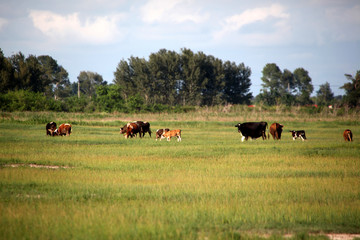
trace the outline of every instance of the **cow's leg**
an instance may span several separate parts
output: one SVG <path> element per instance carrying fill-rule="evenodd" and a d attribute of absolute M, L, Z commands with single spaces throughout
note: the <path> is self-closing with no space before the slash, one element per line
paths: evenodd
<path fill-rule="evenodd" d="M 245 136 L 242 136 L 241 142 L 242 141 L 243 142 L 245 138 Z"/>
<path fill-rule="evenodd" d="M 303 142 L 305 140 L 301 134 L 300 137 L 302 140 Z"/>

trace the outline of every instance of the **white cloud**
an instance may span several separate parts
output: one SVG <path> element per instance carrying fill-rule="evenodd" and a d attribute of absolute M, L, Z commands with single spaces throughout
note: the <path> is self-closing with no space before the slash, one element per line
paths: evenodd
<path fill-rule="evenodd" d="M 287 13 L 286 13 L 283 6 L 278 4 L 274 4 L 269 7 L 259 8 L 250 9 L 245 11 L 240 14 L 234 15 L 227 18 L 223 21 L 221 30 L 214 33 L 214 39 L 219 40 L 227 39 L 229 35 L 234 36 L 234 35 L 242 39 L 242 42 L 247 43 L 251 45 L 255 45 L 267 42 L 274 42 L 278 41 L 286 35 L 291 29 L 287 21 L 286 20 L 291 16 Z M 257 22 L 265 22 L 264 26 L 267 30 L 263 32 L 243 33 L 238 32 L 246 26 Z M 271 19 L 275 19 L 275 23 L 272 21 L 267 22 L 265 21 Z"/>
<path fill-rule="evenodd" d="M 0 32 L 2 30 L 4 26 L 8 24 L 8 21 L 6 19 L 2 18 L 0 18 Z"/>
<path fill-rule="evenodd" d="M 149 0 L 141 9 L 142 20 L 146 23 L 154 23 L 158 22 L 163 23 L 171 22 L 176 23 L 181 23 L 189 21 L 195 23 L 200 23 L 206 20 L 208 17 L 206 14 L 204 15 L 201 14 L 199 9 L 195 9 L 193 0 Z"/>
<path fill-rule="evenodd" d="M 78 41 L 96 44 L 102 44 L 112 42 L 120 35 L 117 27 L 117 23 L 120 19 L 122 15 L 113 15 L 102 17 L 87 18 L 84 22 L 81 21 L 78 13 L 69 14 L 65 16 L 48 11 L 42 11 L 32 10 L 29 15 L 33 22 L 34 26 L 47 36 L 58 41 Z"/>

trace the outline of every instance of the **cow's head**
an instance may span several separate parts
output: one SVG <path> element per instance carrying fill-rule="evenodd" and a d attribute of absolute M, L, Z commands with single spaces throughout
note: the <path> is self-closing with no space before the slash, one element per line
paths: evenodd
<path fill-rule="evenodd" d="M 127 129 L 127 127 L 125 126 L 123 127 L 121 127 L 120 130 L 120 134 L 122 134 L 126 133 Z"/>
<path fill-rule="evenodd" d="M 238 128 L 238 132 L 242 132 L 240 131 L 241 123 L 239 123 L 234 126 Z"/>
<path fill-rule="evenodd" d="M 59 132 L 58 129 L 55 129 L 52 134 L 52 136 L 59 136 Z"/>

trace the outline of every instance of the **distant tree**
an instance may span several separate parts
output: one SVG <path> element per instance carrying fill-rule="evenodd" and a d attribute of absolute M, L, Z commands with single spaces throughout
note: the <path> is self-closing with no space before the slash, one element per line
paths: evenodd
<path fill-rule="evenodd" d="M 117 68 L 114 74 L 115 78 L 114 80 L 115 84 L 119 85 L 122 89 L 123 98 L 126 100 L 129 97 L 135 95 L 137 92 L 137 87 L 135 82 L 134 80 L 133 82 L 134 70 L 128 62 L 124 60 L 121 60 L 117 67 Z"/>
<path fill-rule="evenodd" d="M 115 84 L 111 84 L 109 85 L 101 85 L 97 87 L 96 92 L 96 97 L 97 109 L 100 111 L 110 112 L 117 111 L 122 111 L 125 109 L 124 105 L 124 101 L 121 96 L 121 88 L 119 85 Z"/>
<path fill-rule="evenodd" d="M 121 60 L 115 72 L 115 83 L 120 86 L 124 100 L 137 95 L 136 100 L 139 96 L 144 100 L 145 104 L 164 104 L 172 106 L 177 105 L 205 105 L 209 106 L 219 104 L 225 102 L 237 103 L 248 102 L 252 96 L 249 92 L 251 70 L 242 64 L 238 66 L 233 66 L 229 65 L 227 69 L 221 60 L 210 55 L 207 55 L 202 52 L 195 53 L 189 49 L 183 48 L 180 54 L 165 49 L 161 49 L 156 53 L 151 54 L 148 61 L 142 58 L 129 57 L 128 61 Z"/>
<path fill-rule="evenodd" d="M 251 77 L 251 68 L 247 67 L 242 63 L 238 65 L 233 62 L 228 61 L 224 63 L 224 70 L 223 68 L 225 81 L 224 92 L 224 99 L 228 102 L 234 104 L 249 104 L 253 94 L 249 92 L 251 84 L 250 75 Z"/>
<path fill-rule="evenodd" d="M 341 87 L 340 88 L 345 90 L 345 95 L 343 98 L 343 102 L 349 106 L 350 107 L 355 107 L 360 106 L 360 70 L 358 70 L 354 78 L 351 74 L 345 74 L 345 77 L 351 82 L 347 83 L 346 83 Z"/>
<path fill-rule="evenodd" d="M 303 105 L 311 103 L 310 96 L 313 90 L 311 79 L 308 74 L 306 70 L 302 68 L 297 68 L 293 73 L 285 68 L 284 73 L 275 63 L 271 63 L 266 65 L 262 71 L 263 75 L 261 79 L 263 82 L 261 92 L 256 98 L 256 101 L 259 101 L 269 105 L 284 104 L 289 106 L 297 103 Z"/>
<path fill-rule="evenodd" d="M 102 85 L 106 85 L 107 83 L 103 81 L 103 80 L 102 76 L 97 73 L 92 72 L 88 71 L 81 71 L 78 77 L 78 84 L 80 84 L 80 92 L 85 95 L 91 98 L 96 95 L 96 87 Z"/>
<path fill-rule="evenodd" d="M 182 71 L 181 78 L 182 80 L 180 93 L 183 106 L 184 105 L 200 105 L 202 101 L 201 90 L 202 88 L 203 70 L 201 66 L 203 59 L 194 53 L 189 49 L 183 48 L 181 54 L 181 61 Z"/>
<path fill-rule="evenodd" d="M 165 49 L 160 49 L 157 53 L 153 53 L 149 56 L 150 80 L 150 84 L 148 84 L 148 89 L 150 86 L 152 94 L 154 98 L 152 103 L 156 103 L 174 105 L 177 103 L 178 90 L 176 84 L 180 77 L 181 72 L 180 57 L 177 53 L 173 51 L 169 51 Z"/>
<path fill-rule="evenodd" d="M 309 72 L 302 68 L 296 68 L 294 72 L 295 85 L 297 93 L 296 99 L 299 104 L 302 105 L 311 104 L 312 102 L 310 98 L 311 94 L 313 90 L 312 80 L 308 74 L 308 73 Z"/>
<path fill-rule="evenodd" d="M 40 62 L 38 60 L 34 55 L 29 55 L 27 58 L 20 52 L 17 54 L 12 55 L 9 59 L 14 69 L 14 90 L 29 90 L 35 92 L 44 92 L 46 87 L 49 83 L 44 79 L 42 77 L 43 73 Z"/>
<path fill-rule="evenodd" d="M 45 88 L 45 92 L 47 96 L 53 96 L 55 100 L 69 96 L 70 96 L 71 92 L 70 82 L 69 80 L 67 71 L 63 67 L 58 65 L 57 61 L 49 56 L 45 55 L 43 56 L 39 56 L 38 59 L 42 67 L 42 79 L 47 83 L 47 87 Z"/>
<path fill-rule="evenodd" d="M 334 95 L 330 87 L 330 85 L 327 81 L 325 84 L 320 85 L 319 89 L 317 92 L 317 98 L 316 96 L 317 104 L 320 105 L 327 105 L 331 104 L 334 99 Z"/>
<path fill-rule="evenodd" d="M 275 105 L 281 102 L 280 101 L 280 100 L 283 87 L 281 85 L 282 73 L 280 69 L 275 63 L 270 63 L 272 64 L 266 64 L 262 71 L 263 75 L 261 79 L 263 82 L 261 91 L 260 95 L 258 99 L 268 105 Z"/>
<path fill-rule="evenodd" d="M 14 90 L 16 86 L 14 79 L 14 69 L 11 64 L 11 63 L 4 55 L 1 49 L 0 50 L 0 92 L 4 93 L 10 90 Z"/>

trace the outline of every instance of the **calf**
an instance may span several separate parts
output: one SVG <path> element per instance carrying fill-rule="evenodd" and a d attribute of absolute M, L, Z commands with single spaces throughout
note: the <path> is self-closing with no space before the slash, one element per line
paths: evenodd
<path fill-rule="evenodd" d="M 292 133 L 293 140 L 294 140 L 300 137 L 302 140 L 303 141 L 307 140 L 306 139 L 305 131 L 304 130 L 300 130 L 296 131 L 292 130 L 290 131 L 288 131 Z"/>
<path fill-rule="evenodd" d="M 350 129 L 346 129 L 343 134 L 344 139 L 345 141 L 349 141 L 349 142 L 353 141 L 353 137 L 352 133 Z"/>
<path fill-rule="evenodd" d="M 54 131 L 54 135 L 60 136 L 67 135 L 65 136 L 70 136 L 71 132 L 71 124 L 61 124 L 59 127 L 59 128 Z"/>
<path fill-rule="evenodd" d="M 163 129 L 158 129 L 156 132 L 156 142 L 159 138 L 161 142 L 161 140 L 163 137 L 164 139 L 163 134 L 169 131 L 171 130 L 167 128 Z"/>
<path fill-rule="evenodd" d="M 180 142 L 181 140 L 181 130 L 179 129 L 175 130 L 171 130 L 164 133 L 163 134 L 162 136 L 165 138 L 167 138 L 167 141 L 170 141 L 171 137 L 175 137 L 175 136 L 177 137 L 177 141 Z"/>
<path fill-rule="evenodd" d="M 46 135 L 54 136 L 54 133 L 57 127 L 56 123 L 54 122 L 49 122 L 51 123 L 47 123 L 46 128 Z"/>

